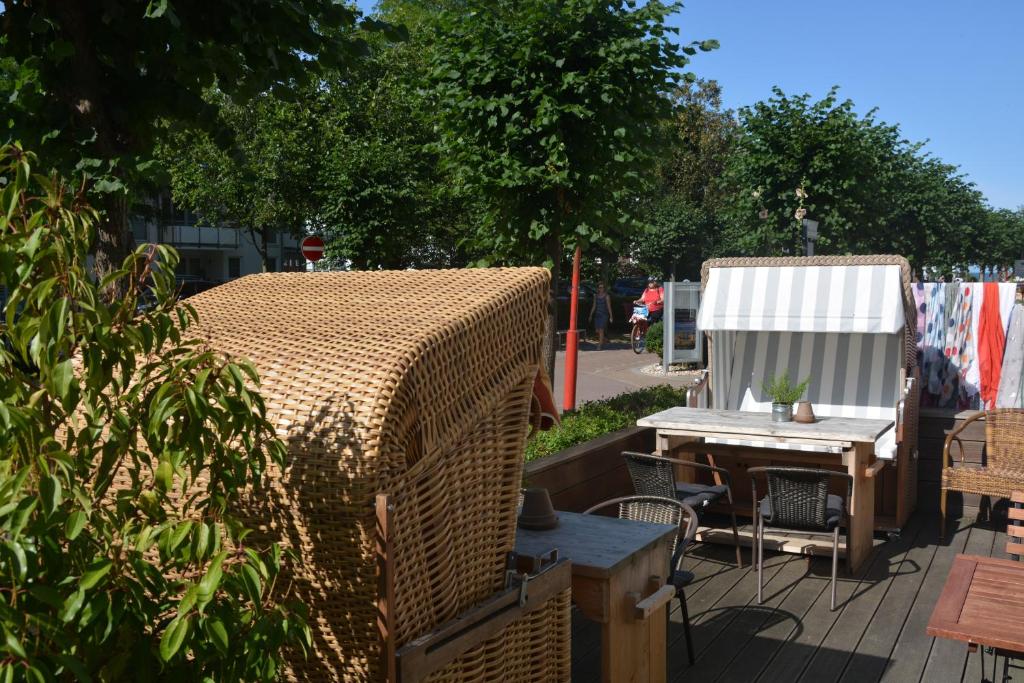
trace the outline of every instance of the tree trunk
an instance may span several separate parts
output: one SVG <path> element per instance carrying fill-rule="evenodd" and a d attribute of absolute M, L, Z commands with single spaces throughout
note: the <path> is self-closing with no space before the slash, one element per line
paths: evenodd
<path fill-rule="evenodd" d="M 123 191 L 106 195 L 103 204 L 104 214 L 97 227 L 97 237 L 94 256 L 94 270 L 98 281 L 111 272 L 120 268 L 132 248 L 132 241 L 129 227 L 128 198 Z M 121 296 L 124 292 L 125 283 L 118 281 L 111 284 L 107 294 L 112 300 Z"/>

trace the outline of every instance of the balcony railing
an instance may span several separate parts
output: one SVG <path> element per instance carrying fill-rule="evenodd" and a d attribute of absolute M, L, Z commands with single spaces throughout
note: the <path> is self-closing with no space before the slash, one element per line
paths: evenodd
<path fill-rule="evenodd" d="M 206 248 L 215 249 L 238 248 L 240 244 L 240 238 L 238 229 L 205 226 L 166 225 L 160 229 L 161 242 L 166 243 L 178 248 Z"/>

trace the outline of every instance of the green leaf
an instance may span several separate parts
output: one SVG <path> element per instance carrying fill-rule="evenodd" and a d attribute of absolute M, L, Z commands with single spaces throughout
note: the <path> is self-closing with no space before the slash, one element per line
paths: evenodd
<path fill-rule="evenodd" d="M 60 619 L 65 623 L 70 622 L 78 613 L 82 606 L 85 596 L 85 591 L 80 588 L 65 599 L 60 612 Z"/>
<path fill-rule="evenodd" d="M 62 502 L 62 488 L 59 479 L 53 475 L 47 475 L 42 477 L 39 484 L 40 490 L 40 496 L 43 503 L 44 512 L 48 515 L 52 515 Z"/>
<path fill-rule="evenodd" d="M 174 472 L 174 466 L 167 460 L 163 458 L 158 465 L 155 472 L 155 481 L 159 490 L 166 492 L 173 488 Z"/>
<path fill-rule="evenodd" d="M 161 638 L 158 650 L 161 659 L 165 662 L 169 662 L 179 650 L 189 631 L 191 618 L 189 615 L 181 616 L 179 615 L 172 620 Z"/>
<path fill-rule="evenodd" d="M 28 656 L 18 639 L 5 627 L 3 630 L 4 634 L 4 640 L 7 650 L 16 656 L 26 660 Z"/>
<path fill-rule="evenodd" d="M 73 540 L 78 537 L 83 528 L 88 517 L 84 511 L 76 510 L 69 515 L 65 523 L 65 534 L 68 540 Z"/>
<path fill-rule="evenodd" d="M 79 586 L 81 590 L 88 590 L 92 588 L 109 573 L 112 568 L 112 562 L 108 559 L 102 559 L 92 564 L 82 576 L 79 582 Z"/>
<path fill-rule="evenodd" d="M 204 620 L 203 627 L 204 632 L 221 654 L 227 654 L 229 649 L 229 642 L 227 630 L 221 620 L 215 617 Z"/>

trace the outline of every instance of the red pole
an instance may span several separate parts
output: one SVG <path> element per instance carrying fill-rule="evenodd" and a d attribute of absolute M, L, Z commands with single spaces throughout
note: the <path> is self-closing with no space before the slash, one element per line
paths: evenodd
<path fill-rule="evenodd" d="M 563 410 L 573 410 L 575 406 L 577 371 L 578 333 L 577 332 L 578 306 L 581 248 L 577 246 L 574 253 L 570 308 L 570 319 L 566 337 L 566 347 L 565 366 Z"/>

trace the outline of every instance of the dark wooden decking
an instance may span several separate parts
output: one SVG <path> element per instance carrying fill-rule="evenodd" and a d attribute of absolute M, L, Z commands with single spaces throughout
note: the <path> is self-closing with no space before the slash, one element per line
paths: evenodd
<path fill-rule="evenodd" d="M 979 654 L 969 654 L 964 643 L 933 639 L 925 634 L 926 625 L 955 555 L 960 552 L 1005 558 L 1005 521 L 998 510 L 992 522 L 978 520 L 978 510 L 966 509 L 959 521 L 949 520 L 950 539 L 939 545 L 937 513 L 916 512 L 900 536 L 877 547 L 871 560 L 854 576 L 845 575 L 841 565 L 835 613 L 829 610 L 830 559 L 766 553 L 764 605 L 756 603 L 756 574 L 748 566 L 740 570 L 729 562 L 736 556 L 730 546 L 696 545 L 685 566 L 697 576 L 687 593 L 697 663 L 688 665 L 679 605 L 674 600 L 669 628 L 668 681 L 810 681 L 878 681 L 939 683 L 982 680 Z M 600 679 L 600 629 L 575 612 L 573 622 L 573 681 L 587 683 Z M 985 668 L 991 676 L 992 658 L 986 654 Z M 1018 678 L 1022 671 L 1010 670 Z"/>

